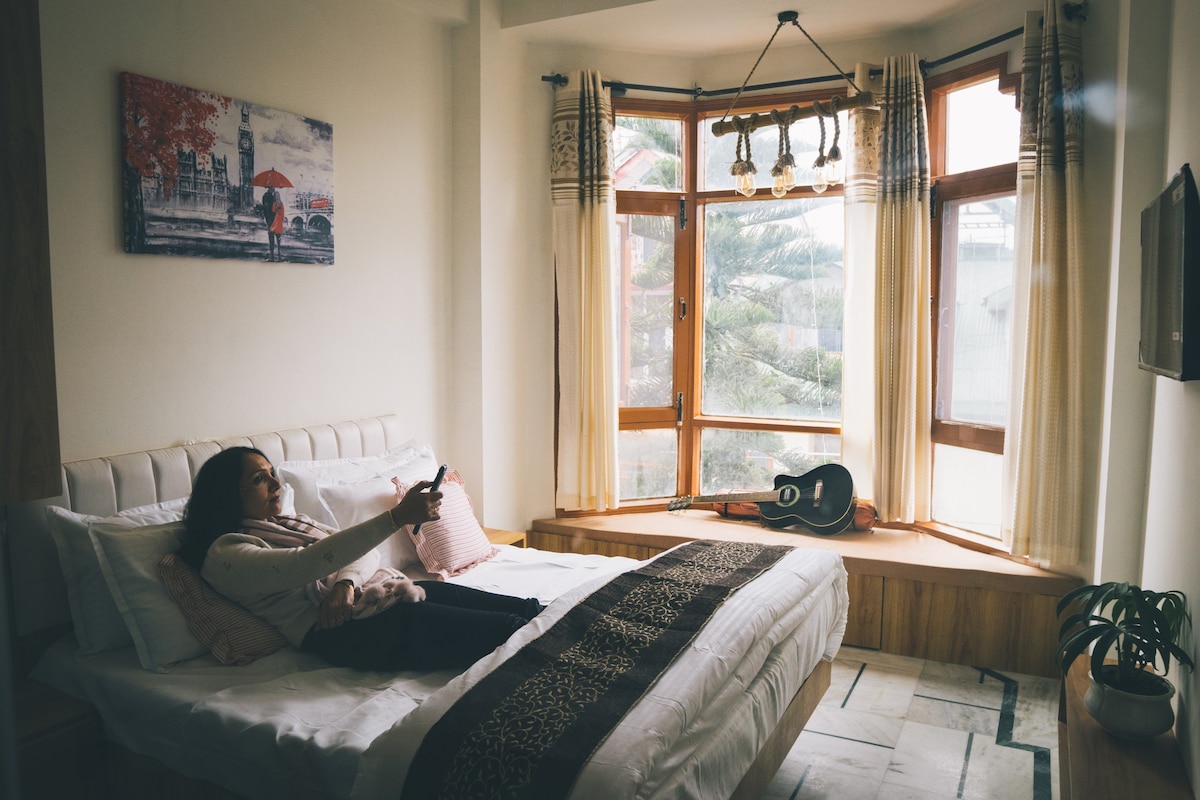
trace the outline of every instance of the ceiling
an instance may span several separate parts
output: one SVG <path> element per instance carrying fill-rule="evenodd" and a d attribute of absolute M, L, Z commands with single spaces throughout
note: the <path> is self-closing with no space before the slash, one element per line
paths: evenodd
<path fill-rule="evenodd" d="M 980 7 L 993 5 L 997 0 L 648 0 L 581 0 L 553 3 L 542 0 L 507 0 L 505 17 L 533 17 L 567 13 L 571 15 L 512 25 L 524 40 L 683 57 L 694 57 L 761 50 L 775 31 L 780 11 L 798 11 L 798 22 L 819 44 L 875 36 L 911 27 L 922 28 L 946 16 L 955 16 Z M 806 42 L 801 33 L 790 25 L 780 30 L 778 43 L 790 46 Z M 515 13 L 507 15 L 510 5 Z"/>

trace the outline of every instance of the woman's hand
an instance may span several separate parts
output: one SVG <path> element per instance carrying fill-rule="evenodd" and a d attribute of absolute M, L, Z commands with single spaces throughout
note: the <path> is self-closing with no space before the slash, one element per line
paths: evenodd
<path fill-rule="evenodd" d="M 418 481 L 404 495 L 396 506 L 391 509 L 391 519 L 397 529 L 405 525 L 413 525 L 439 519 L 440 502 L 444 494 L 440 491 L 423 491 L 433 485 L 428 481 Z"/>
<path fill-rule="evenodd" d="M 324 599 L 320 607 L 316 628 L 322 630 L 338 627 L 351 619 L 355 592 L 353 583 L 347 579 L 336 582 Z"/>

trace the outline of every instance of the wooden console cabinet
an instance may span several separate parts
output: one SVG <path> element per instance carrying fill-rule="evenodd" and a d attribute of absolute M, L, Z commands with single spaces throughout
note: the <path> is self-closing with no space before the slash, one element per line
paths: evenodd
<path fill-rule="evenodd" d="M 1192 793 L 1174 732 L 1170 731 L 1146 742 L 1132 742 L 1116 738 L 1106 733 L 1084 707 L 1084 696 L 1090 682 L 1087 659 L 1076 660 L 1062 684 L 1059 713 L 1060 800 L 1091 800 L 1095 798 L 1153 798 L 1157 800 L 1192 800 Z"/>

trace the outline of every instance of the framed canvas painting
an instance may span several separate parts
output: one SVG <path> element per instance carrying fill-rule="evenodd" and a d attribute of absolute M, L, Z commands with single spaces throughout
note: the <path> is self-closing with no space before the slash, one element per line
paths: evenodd
<path fill-rule="evenodd" d="M 125 250 L 129 252 L 293 263 L 334 264 L 334 197 L 332 125 L 303 116 L 132 73 L 120 73 L 121 136 Z"/>

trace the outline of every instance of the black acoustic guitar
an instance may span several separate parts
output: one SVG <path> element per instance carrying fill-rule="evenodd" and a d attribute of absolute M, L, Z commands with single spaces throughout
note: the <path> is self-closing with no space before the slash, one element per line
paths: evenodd
<path fill-rule="evenodd" d="M 856 498 L 851 474 L 841 464 L 829 463 L 817 467 L 801 476 L 777 475 L 774 480 L 775 490 L 770 492 L 752 493 L 738 493 L 678 498 L 668 502 L 668 510 L 679 510 L 700 503 L 757 502 L 764 525 L 777 528 L 800 525 L 818 534 L 831 535 L 840 533 L 852 523 L 856 506 Z"/>

